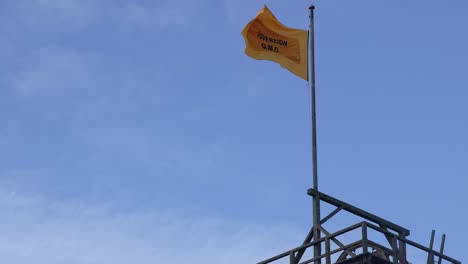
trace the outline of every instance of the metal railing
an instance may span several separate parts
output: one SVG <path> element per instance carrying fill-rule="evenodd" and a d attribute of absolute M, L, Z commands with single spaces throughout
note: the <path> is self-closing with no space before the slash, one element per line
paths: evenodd
<path fill-rule="evenodd" d="M 389 263 L 402 264 L 408 264 L 406 253 L 406 246 L 409 245 L 414 247 L 427 253 L 428 257 L 427 263 L 431 264 L 435 263 L 434 257 L 438 257 L 438 263 L 441 263 L 443 259 L 447 263 L 458 264 L 462 263 L 430 248 L 423 246 L 404 237 L 391 232 L 385 229 L 368 222 L 364 221 L 357 224 L 353 225 L 331 234 L 329 234 L 315 241 L 303 245 L 282 253 L 278 255 L 260 262 L 257 264 L 266 264 L 274 262 L 278 260 L 283 260 L 289 256 L 289 264 L 305 264 L 315 262 L 330 264 L 332 263 L 332 256 L 339 253 L 339 257 L 334 260 L 337 263 L 362 254 L 370 253 L 384 259 Z M 320 255 L 304 261 L 300 262 L 297 257 L 298 252 L 303 251 L 318 244 L 324 245 L 325 252 Z M 361 238 L 354 242 L 346 244 L 337 243 L 337 237 L 361 228 Z M 389 242 L 390 248 L 381 245 L 369 239 L 368 234 L 369 228 L 383 234 Z M 338 248 L 331 249 L 332 241 L 336 244 Z"/>

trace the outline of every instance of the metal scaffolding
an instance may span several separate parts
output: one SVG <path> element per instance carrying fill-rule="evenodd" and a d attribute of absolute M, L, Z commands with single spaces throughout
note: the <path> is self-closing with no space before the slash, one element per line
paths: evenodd
<path fill-rule="evenodd" d="M 461 264 L 461 262 L 443 254 L 445 239 L 445 235 L 443 235 L 440 252 L 433 249 L 434 231 L 432 233 L 430 246 L 428 247 L 422 245 L 408 239 L 410 232 L 409 230 L 389 221 L 328 195 L 317 191 L 314 189 L 309 189 L 307 193 L 313 197 L 320 197 L 320 201 L 336 207 L 332 212 L 320 220 L 319 230 L 325 235 L 317 239 L 313 239 L 313 226 L 302 245 L 260 262 L 257 264 L 265 264 L 272 263 L 289 258 L 289 264 L 326 263 L 326 264 L 337 263 L 357 263 L 362 263 L 377 264 L 381 263 L 410 264 L 407 254 L 407 247 L 422 251 L 427 255 L 427 264 L 443 263 Z M 335 216 L 339 211 L 345 211 L 359 217 L 365 220 L 335 232 L 331 233 L 323 227 L 323 224 Z M 324 252 L 304 260 L 303 257 L 307 249 L 316 247 L 325 248 Z M 371 230 L 384 236 L 386 240 L 386 244 L 379 243 L 370 239 L 368 234 Z M 341 242 L 341 237 L 352 232 L 355 237 L 355 241 L 348 243 Z"/>

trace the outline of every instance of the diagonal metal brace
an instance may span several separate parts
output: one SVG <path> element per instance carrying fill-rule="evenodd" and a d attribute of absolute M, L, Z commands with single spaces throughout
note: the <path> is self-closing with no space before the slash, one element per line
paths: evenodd
<path fill-rule="evenodd" d="M 310 243 L 312 241 L 313 235 L 314 227 L 312 227 L 309 232 L 304 241 L 302 245 L 304 245 Z M 299 250 L 296 255 L 296 263 L 299 263 L 301 259 L 304 254 L 306 249 L 305 248 L 300 250 Z"/>
<path fill-rule="evenodd" d="M 335 244 L 339 246 L 339 247 L 344 249 L 346 246 L 343 244 L 337 239 L 333 237 L 331 239 Z M 326 229 L 321 226 L 319 227 L 321 230 L 326 236 L 330 236 L 330 234 Z M 356 257 L 355 253 L 347 249 L 344 250 L 353 257 Z"/>

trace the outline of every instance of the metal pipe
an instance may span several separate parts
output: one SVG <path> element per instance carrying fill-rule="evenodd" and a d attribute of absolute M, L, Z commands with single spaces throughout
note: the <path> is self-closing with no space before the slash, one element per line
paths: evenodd
<path fill-rule="evenodd" d="M 440 249 L 440 253 L 443 254 L 445 242 L 446 236 L 446 234 L 443 234 L 442 237 L 441 245 Z M 438 264 L 441 264 L 442 260 L 443 259 L 439 256 L 438 260 Z"/>
<path fill-rule="evenodd" d="M 314 8 L 315 8 L 312 4 L 309 8 L 310 12 L 310 31 L 309 35 L 310 49 L 310 72 L 311 94 L 311 103 L 312 141 L 313 185 L 314 190 L 318 191 L 318 179 L 317 156 L 317 149 L 316 116 L 316 108 L 315 85 L 315 65 L 314 42 Z M 314 227 L 313 237 L 314 241 L 318 241 L 321 237 L 319 228 L 320 224 L 320 197 L 314 197 L 313 202 L 313 229 Z M 321 255 L 321 246 L 318 242 L 314 247 L 314 257 Z M 320 264 L 320 260 L 316 260 L 314 264 Z"/>

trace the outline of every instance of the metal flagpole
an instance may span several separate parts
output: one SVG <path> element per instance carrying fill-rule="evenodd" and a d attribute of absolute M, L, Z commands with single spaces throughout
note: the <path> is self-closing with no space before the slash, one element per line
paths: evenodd
<path fill-rule="evenodd" d="M 312 4 L 309 8 L 310 12 L 310 69 L 311 97 L 312 139 L 312 150 L 313 172 L 313 186 L 314 190 L 318 191 L 318 181 L 317 158 L 317 146 L 316 123 L 316 109 L 315 86 L 315 70 L 314 37 L 314 11 L 315 7 Z M 313 240 L 317 242 L 320 238 L 320 228 L 319 230 L 320 222 L 320 199 L 319 195 L 315 195 L 313 199 Z M 321 253 L 321 244 L 314 245 L 314 257 L 318 257 Z M 313 263 L 320 264 L 321 260 L 317 260 Z"/>

